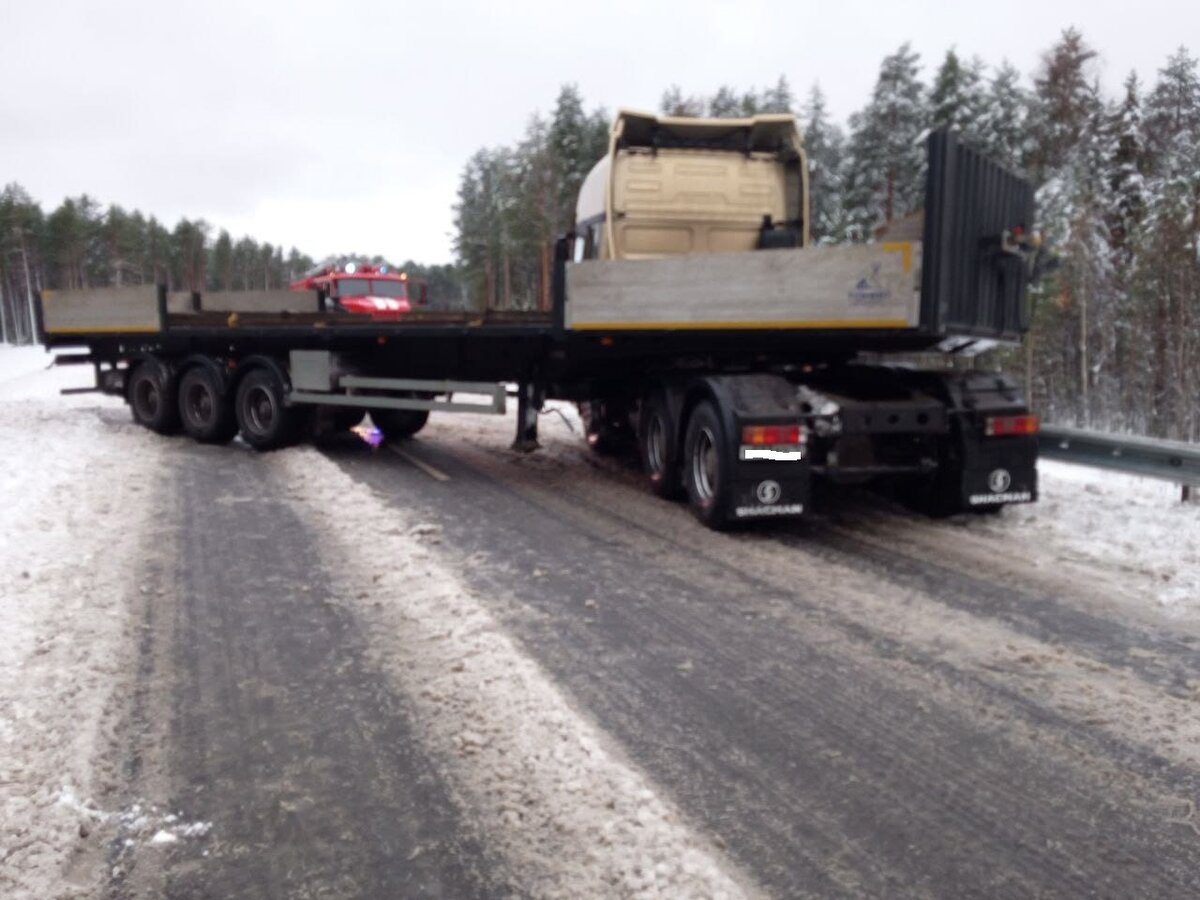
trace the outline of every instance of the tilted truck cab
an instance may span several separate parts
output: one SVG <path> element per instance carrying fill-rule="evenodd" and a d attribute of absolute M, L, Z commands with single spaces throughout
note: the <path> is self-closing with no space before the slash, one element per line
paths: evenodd
<path fill-rule="evenodd" d="M 583 240 L 582 258 L 625 259 L 752 250 L 765 245 L 798 247 L 808 244 L 807 162 L 795 118 L 789 115 L 767 115 L 746 119 L 702 120 L 652 116 L 622 110 L 611 129 L 608 153 L 590 171 L 579 192 L 576 232 Z"/>

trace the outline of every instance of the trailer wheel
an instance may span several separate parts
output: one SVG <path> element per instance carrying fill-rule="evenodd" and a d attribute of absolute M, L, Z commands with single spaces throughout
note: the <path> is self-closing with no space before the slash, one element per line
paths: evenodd
<path fill-rule="evenodd" d="M 651 393 L 642 404 L 639 418 L 638 443 L 647 485 L 652 493 L 664 499 L 676 499 L 682 494 L 677 443 L 674 436 L 674 428 L 666 401 L 662 393 Z"/>
<path fill-rule="evenodd" d="M 135 422 L 160 434 L 171 434 L 177 432 L 180 424 L 177 406 L 174 395 L 174 379 L 170 370 L 157 359 L 147 359 L 136 366 L 129 377 L 126 390 L 128 402 Z"/>
<path fill-rule="evenodd" d="M 296 442 L 305 419 L 300 411 L 285 404 L 285 387 L 279 376 L 268 368 L 256 368 L 247 374 L 238 385 L 235 400 L 236 419 L 243 439 L 254 449 L 263 451 L 281 448 Z"/>
<path fill-rule="evenodd" d="M 179 413 L 184 432 L 199 442 L 220 444 L 229 442 L 238 431 L 238 424 L 233 407 L 220 376 L 205 365 L 197 365 L 187 370 L 180 380 L 178 392 Z"/>
<path fill-rule="evenodd" d="M 702 523 L 711 528 L 722 529 L 728 525 L 727 509 L 730 490 L 729 459 L 723 425 L 711 401 L 704 400 L 695 407 L 689 419 L 684 443 L 683 464 L 683 480 L 692 511 Z"/>
<path fill-rule="evenodd" d="M 374 423 L 383 434 L 386 440 L 401 440 L 412 436 L 419 432 L 427 423 L 429 416 L 429 410 L 376 409 L 371 411 L 371 417 Z"/>

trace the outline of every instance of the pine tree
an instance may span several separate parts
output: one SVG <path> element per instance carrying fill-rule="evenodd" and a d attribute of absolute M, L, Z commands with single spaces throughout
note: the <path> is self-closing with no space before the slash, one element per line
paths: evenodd
<path fill-rule="evenodd" d="M 234 274 L 234 258 L 232 238 L 227 230 L 221 229 L 209 258 L 210 266 L 210 273 L 208 279 L 209 286 L 211 290 L 229 291 L 233 290 Z"/>
<path fill-rule="evenodd" d="M 142 266 L 144 282 L 158 285 L 169 284 L 171 269 L 171 243 L 169 231 L 152 215 L 147 223 L 143 248 Z"/>
<path fill-rule="evenodd" d="M 737 93 L 735 89 L 727 85 L 722 85 L 708 102 L 707 107 L 707 115 L 718 118 L 735 118 L 742 115 L 743 108 L 742 99 Z"/>
<path fill-rule="evenodd" d="M 704 115 L 705 105 L 703 99 L 695 96 L 685 97 L 679 85 L 672 85 L 663 93 L 660 103 L 660 111 L 665 115 L 672 116 L 695 117 Z"/>
<path fill-rule="evenodd" d="M 1151 431 L 1168 437 L 1200 437 L 1200 416 L 1194 399 L 1200 392 L 1200 229 L 1200 79 L 1197 75 L 1197 63 L 1183 47 L 1167 61 L 1146 101 L 1145 126 L 1151 158 L 1146 223 L 1148 290 L 1153 308 L 1154 413 Z"/>
<path fill-rule="evenodd" d="M 977 57 L 963 64 L 952 48 L 947 53 L 930 89 L 929 106 L 932 127 L 953 129 L 970 142 L 978 145 L 982 140 L 983 123 L 987 102 L 983 80 L 983 64 Z"/>
<path fill-rule="evenodd" d="M 1082 123 L 1074 145 L 1062 149 L 1062 161 L 1038 192 L 1037 203 L 1043 228 L 1054 238 L 1063 263 L 1050 282 L 1058 315 L 1042 321 L 1049 326 L 1056 349 L 1048 350 L 1058 389 L 1050 394 L 1051 409 L 1056 417 L 1069 417 L 1086 426 L 1093 420 L 1092 388 L 1106 360 L 1098 352 L 1094 336 L 1110 321 L 1114 300 L 1114 282 L 1106 217 L 1111 205 L 1107 175 L 1108 167 L 1105 113 L 1100 104 L 1091 102 L 1089 118 Z"/>
<path fill-rule="evenodd" d="M 1040 301 L 1027 345 L 1027 373 L 1049 417 L 1089 423 L 1094 415 L 1092 388 L 1096 378 L 1095 365 L 1103 366 L 1092 338 L 1096 321 L 1103 321 L 1113 307 L 1114 284 L 1106 222 L 1109 203 L 1106 175 L 1108 164 L 1105 111 L 1090 70 L 1095 54 L 1076 29 L 1068 29 L 1044 57 L 1035 78 L 1029 125 L 1031 140 L 1028 167 L 1038 188 L 1036 200 L 1041 227 L 1060 254 L 1063 266 L 1034 293 Z"/>
<path fill-rule="evenodd" d="M 1035 88 L 1031 124 L 1034 137 L 1034 149 L 1030 159 L 1032 173 L 1039 183 L 1066 164 L 1070 155 L 1079 142 L 1088 123 L 1094 121 L 1100 103 L 1091 73 L 1092 63 L 1097 54 L 1084 41 L 1081 33 L 1074 29 L 1067 29 L 1060 40 L 1043 58 L 1040 70 L 1034 80 Z"/>
<path fill-rule="evenodd" d="M 599 110 L 589 116 L 584 113 L 582 100 L 576 85 L 567 85 L 561 89 L 548 134 L 548 146 L 555 184 L 555 207 L 547 237 L 551 239 L 569 229 L 574 223 L 575 203 L 584 178 L 598 160 L 607 152 L 608 138 L 607 116 Z"/>
<path fill-rule="evenodd" d="M 177 291 L 203 291 L 206 285 L 207 263 L 207 235 L 210 227 L 202 220 L 193 221 L 183 218 L 177 224 L 171 235 L 171 248 L 172 270 L 171 286 Z"/>
<path fill-rule="evenodd" d="M 847 237 L 856 240 L 868 240 L 877 226 L 907 215 L 919 209 L 924 201 L 925 150 L 921 139 L 928 126 L 929 115 L 924 100 L 924 90 L 918 78 L 919 57 L 906 42 L 893 54 L 884 59 L 871 99 L 866 108 L 850 117 L 851 134 L 847 148 L 846 193 Z"/>
<path fill-rule="evenodd" d="M 1125 96 L 1111 113 L 1108 125 L 1110 159 L 1106 176 L 1111 204 L 1107 211 L 1107 226 L 1115 291 L 1114 314 L 1110 334 L 1113 348 L 1115 384 L 1111 385 L 1104 403 L 1108 427 L 1145 431 L 1149 420 L 1135 415 L 1135 411 L 1145 406 L 1138 400 L 1152 395 L 1140 348 L 1151 327 L 1141 300 L 1140 258 L 1144 248 L 1143 222 L 1147 203 L 1145 176 L 1148 162 L 1139 83 L 1135 72 L 1131 72 L 1124 84 Z"/>
<path fill-rule="evenodd" d="M 232 263 L 234 274 L 234 290 L 252 290 L 257 289 L 258 285 L 256 274 L 259 252 L 258 243 L 248 237 L 242 237 L 233 246 Z"/>
<path fill-rule="evenodd" d="M 842 178 L 843 159 L 845 138 L 840 129 L 829 117 L 824 94 L 818 84 L 814 84 L 801 114 L 802 132 L 809 168 L 810 212 L 812 237 L 815 242 L 830 242 L 844 231 L 843 215 Z"/>
<path fill-rule="evenodd" d="M 1005 60 L 995 72 L 988 86 L 981 117 L 976 132 L 980 148 L 988 157 L 1018 172 L 1023 172 L 1031 150 L 1028 121 L 1030 113 L 1031 97 L 1020 85 L 1020 72 Z"/>
<path fill-rule="evenodd" d="M 768 88 L 763 91 L 757 103 L 757 113 L 791 113 L 796 105 L 794 96 L 786 77 L 781 74 L 774 86 Z"/>
<path fill-rule="evenodd" d="M 46 221 L 41 209 L 19 185 L 13 183 L 6 186 L 0 196 L 0 306 L 0 326 L 5 341 L 16 343 L 32 343 L 34 339 L 34 295 L 43 286 L 44 248 L 46 237 Z"/>

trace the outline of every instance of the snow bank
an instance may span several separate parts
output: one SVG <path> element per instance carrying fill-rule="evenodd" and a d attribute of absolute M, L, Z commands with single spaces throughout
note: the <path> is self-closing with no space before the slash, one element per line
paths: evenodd
<path fill-rule="evenodd" d="M 997 546 L 1028 548 L 1031 559 L 1071 560 L 1095 571 L 1097 578 L 1124 586 L 1131 602 L 1151 603 L 1173 619 L 1200 619 L 1200 504 L 1181 504 L 1178 484 L 1049 460 L 1039 461 L 1040 499 L 1037 504 L 1009 506 L 999 517 L 961 516 L 956 522 L 975 534 L 996 540 Z M 618 463 L 590 455 L 581 437 L 583 429 L 571 404 L 557 404 L 540 418 L 541 451 L 519 462 L 529 466 L 591 466 L 605 469 L 605 477 L 636 484 L 636 479 Z M 450 446 L 463 440 L 504 453 L 515 425 L 512 417 L 460 415 L 434 418 L 423 437 L 443 439 Z"/>
<path fill-rule="evenodd" d="M 86 367 L 44 371 L 49 358 L 39 350 L 5 348 L 0 354 L 0 610 L 0 896 L 7 898 L 70 896 L 75 890 L 62 876 L 66 860 L 89 832 L 98 751 L 108 743 L 100 728 L 106 704 L 135 660 L 135 623 L 126 600 L 137 591 L 132 581 L 143 555 L 142 536 L 148 532 L 159 442 L 131 424 L 119 401 L 93 396 L 57 398 L 58 387 L 91 379 Z M 84 796 L 78 804 L 63 801 L 65 787 L 69 797 Z"/>
<path fill-rule="evenodd" d="M 313 450 L 279 456 L 285 482 L 306 487 L 289 499 L 323 537 L 324 564 L 345 599 L 370 626 L 374 656 L 409 698 L 431 751 L 466 803 L 469 818 L 478 822 L 486 841 L 511 867 L 521 895 L 577 897 L 736 897 L 746 895 L 751 880 L 737 874 L 626 759 L 529 658 L 437 552 L 437 529 L 409 520 Z M 368 547 L 360 540 L 363 533 L 374 536 Z"/>
<path fill-rule="evenodd" d="M 1181 503 L 1179 486 L 1166 482 L 1043 459 L 1039 462 L 1040 500 L 1036 505 L 1009 507 L 1002 520 L 983 526 L 1011 531 L 1044 547 L 1056 545 L 1067 558 L 1093 566 L 1096 571 L 1129 583 L 1132 588 L 1174 615 L 1192 617 L 1200 615 L 1200 505 Z"/>
<path fill-rule="evenodd" d="M 96 395 L 80 395 L 61 398 L 59 393 L 62 388 L 83 387 L 94 385 L 93 369 L 89 366 L 64 366 L 50 369 L 55 356 L 41 347 L 16 347 L 9 345 L 0 345 L 0 400 L 56 400 L 56 407 L 65 404 L 74 406 L 85 405 L 96 406 Z"/>

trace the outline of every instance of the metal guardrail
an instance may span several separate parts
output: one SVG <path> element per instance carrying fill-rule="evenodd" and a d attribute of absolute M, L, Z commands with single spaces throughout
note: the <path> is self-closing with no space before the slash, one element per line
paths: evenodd
<path fill-rule="evenodd" d="M 1195 500 L 1200 494 L 1200 445 L 1135 436 L 1113 434 L 1059 426 L 1042 426 L 1039 435 L 1039 453 L 1042 457 L 1173 482 L 1182 486 L 1183 501 Z"/>

